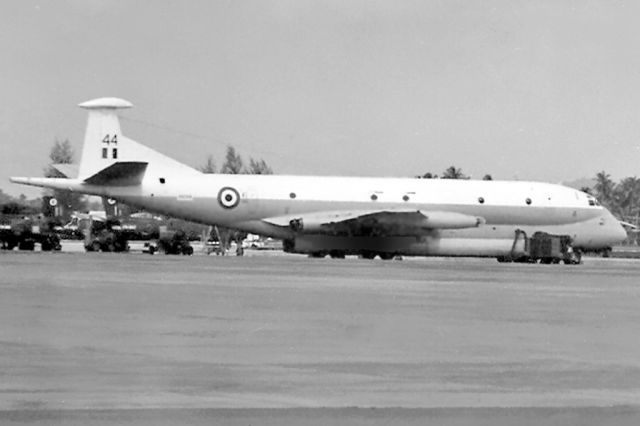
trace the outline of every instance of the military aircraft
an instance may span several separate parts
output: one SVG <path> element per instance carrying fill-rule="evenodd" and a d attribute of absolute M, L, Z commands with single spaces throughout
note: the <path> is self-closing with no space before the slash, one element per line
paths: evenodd
<path fill-rule="evenodd" d="M 365 258 L 379 257 L 389 259 L 397 255 L 430 256 L 470 256 L 495 257 L 501 260 L 527 259 L 531 238 L 535 235 L 564 236 L 570 252 L 604 249 L 623 240 L 627 235 L 618 220 L 591 195 L 563 186 L 539 182 L 393 178 L 205 174 L 123 136 L 117 112 L 133 106 L 130 102 L 117 98 L 101 98 L 78 104 L 89 112 L 81 159 L 76 178 L 12 177 L 12 182 L 107 197 L 152 211 L 207 224 L 221 225 L 283 240 L 284 251 L 322 256 L 342 257 L 355 254 Z"/>

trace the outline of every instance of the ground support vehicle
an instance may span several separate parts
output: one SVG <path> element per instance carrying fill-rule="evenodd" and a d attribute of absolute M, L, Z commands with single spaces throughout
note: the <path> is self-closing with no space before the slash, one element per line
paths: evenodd
<path fill-rule="evenodd" d="M 214 253 L 217 255 L 221 255 L 222 253 L 221 246 L 219 241 L 211 240 L 212 239 L 205 241 L 204 248 L 204 252 L 208 255 L 212 254 L 210 253 Z"/>
<path fill-rule="evenodd" d="M 34 251 L 38 243 L 42 251 L 57 251 L 61 250 L 60 239 L 56 232 L 56 228 L 55 223 L 47 219 L 43 219 L 24 217 L 4 217 L 0 223 L 0 248 L 7 250 L 12 250 L 17 247 L 20 250 Z"/>
<path fill-rule="evenodd" d="M 539 263 L 544 264 L 557 264 L 561 262 L 574 265 L 581 263 L 581 254 L 578 250 L 574 250 L 572 246 L 572 238 L 568 235 L 555 235 L 544 232 L 536 232 L 529 239 L 524 231 L 518 229 L 514 241 L 514 247 L 510 256 L 502 256 L 497 258 L 499 262 Z M 520 242 L 524 242 L 524 251 L 516 250 Z"/>
<path fill-rule="evenodd" d="M 85 250 L 89 252 L 124 252 L 129 250 L 127 231 L 122 229 L 119 221 L 115 219 L 107 219 L 106 221 L 92 220 L 89 223 L 89 227 L 88 232 L 84 232 L 85 238 Z"/>
<path fill-rule="evenodd" d="M 145 243 L 145 247 L 144 251 L 153 254 L 157 252 L 168 254 L 172 254 L 193 255 L 193 248 L 191 245 L 185 232 L 181 230 L 171 231 L 165 229 L 161 229 L 159 239 L 155 242 L 151 242 Z"/>

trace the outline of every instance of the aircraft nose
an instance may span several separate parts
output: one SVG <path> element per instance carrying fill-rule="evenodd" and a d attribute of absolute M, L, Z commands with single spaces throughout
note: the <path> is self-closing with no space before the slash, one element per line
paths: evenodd
<path fill-rule="evenodd" d="M 619 243 L 623 241 L 628 237 L 627 232 L 625 228 L 621 225 L 619 221 L 615 220 L 612 224 L 611 228 L 612 239 L 617 243 Z"/>
<path fill-rule="evenodd" d="M 611 245 L 619 244 L 627 238 L 627 232 L 618 219 L 617 219 L 608 210 L 601 218 L 601 224 L 606 225 L 604 230 L 606 235 L 607 243 Z"/>

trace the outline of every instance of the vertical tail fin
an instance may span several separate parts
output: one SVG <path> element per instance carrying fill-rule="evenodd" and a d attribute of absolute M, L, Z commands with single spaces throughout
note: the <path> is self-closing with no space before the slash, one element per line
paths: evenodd
<path fill-rule="evenodd" d="M 79 104 L 80 107 L 89 110 L 89 114 L 80 163 L 78 177 L 84 179 L 113 164 L 122 156 L 122 152 L 119 148 L 124 140 L 121 133 L 117 110 L 133 107 L 130 102 L 117 98 L 99 98 Z"/>

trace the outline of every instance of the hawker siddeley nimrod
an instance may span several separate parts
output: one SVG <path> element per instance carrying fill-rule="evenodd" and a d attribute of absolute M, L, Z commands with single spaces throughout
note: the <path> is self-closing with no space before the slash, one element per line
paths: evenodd
<path fill-rule="evenodd" d="M 221 225 L 283 240 L 285 251 L 320 256 L 342 257 L 346 255 L 388 259 L 397 255 L 418 256 L 470 256 L 495 257 L 501 260 L 527 260 L 533 235 L 563 236 L 570 252 L 605 249 L 625 238 L 626 234 L 619 222 L 589 194 L 562 186 L 537 182 L 391 178 L 204 174 L 134 141 L 122 135 L 117 110 L 133 107 L 131 103 L 117 98 L 102 98 L 80 103 L 80 107 L 88 110 L 88 121 L 77 178 L 13 177 L 12 182 L 108 197 L 152 211 L 203 223 Z"/>

